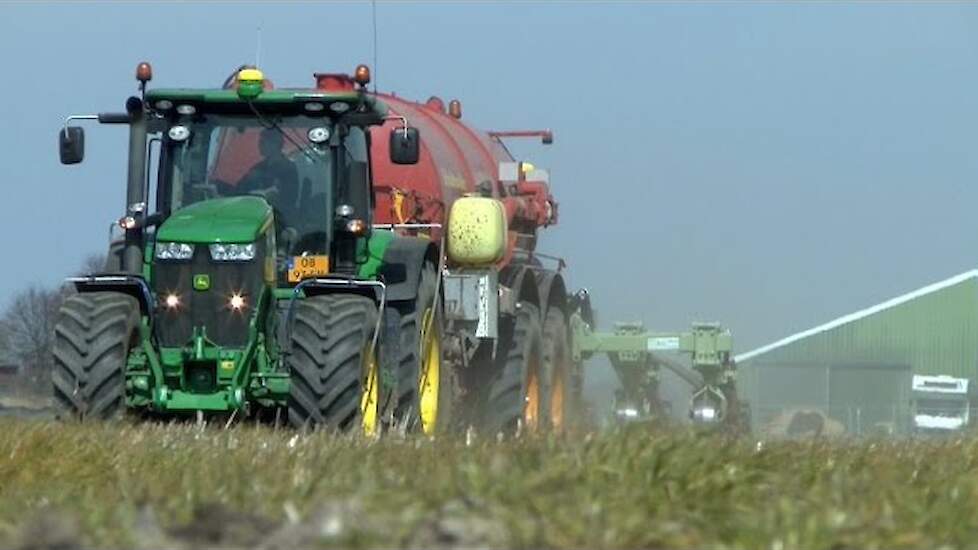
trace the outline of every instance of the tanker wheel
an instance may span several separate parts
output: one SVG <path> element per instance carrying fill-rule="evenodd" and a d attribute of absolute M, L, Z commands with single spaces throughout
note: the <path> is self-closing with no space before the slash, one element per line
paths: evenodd
<path fill-rule="evenodd" d="M 547 385 L 547 390 L 544 394 L 545 399 L 544 410 L 548 413 L 551 428 L 556 432 L 564 432 L 573 422 L 573 415 L 576 407 L 573 374 L 574 365 L 571 359 L 568 343 L 568 330 L 565 312 L 557 307 L 550 307 L 547 312 L 543 325 L 543 371 Z"/>
<path fill-rule="evenodd" d="M 139 344 L 140 311 L 136 300 L 128 295 L 112 292 L 97 292 L 71 295 L 62 306 L 56 326 L 53 350 L 54 365 L 52 376 L 54 399 L 57 407 L 63 415 L 80 419 L 107 419 L 119 416 L 124 410 L 125 367 L 130 350 Z"/>
<path fill-rule="evenodd" d="M 427 262 L 421 273 L 418 293 L 415 300 L 393 304 L 392 316 L 397 319 L 398 338 L 397 363 L 394 367 L 396 384 L 394 408 L 395 421 L 411 430 L 419 429 L 427 435 L 450 430 L 453 420 L 453 408 L 457 382 L 452 375 L 453 371 L 441 361 L 442 337 L 441 314 L 435 310 L 435 295 L 437 291 L 437 270 L 433 264 Z"/>
<path fill-rule="evenodd" d="M 297 427 L 323 427 L 342 430 L 362 429 L 365 434 L 372 435 L 378 431 L 380 394 L 379 367 L 372 343 L 378 312 L 373 300 L 359 295 L 336 294 L 309 297 L 296 303 L 290 341 L 291 347 L 289 358 L 290 386 L 287 408 L 290 423 Z"/>
<path fill-rule="evenodd" d="M 495 374 L 489 382 L 486 404 L 487 410 L 484 417 L 491 432 L 515 433 L 521 425 L 527 432 L 535 432 L 539 429 L 544 411 L 541 396 L 541 380 L 543 364 L 543 345 L 539 309 L 535 304 L 521 302 L 514 317 L 500 326 L 500 337 L 496 355 Z"/>

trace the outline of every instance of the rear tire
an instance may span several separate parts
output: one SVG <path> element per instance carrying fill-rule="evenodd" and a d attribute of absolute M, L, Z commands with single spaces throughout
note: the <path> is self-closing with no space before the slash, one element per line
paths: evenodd
<path fill-rule="evenodd" d="M 361 427 L 368 433 L 373 433 L 379 415 L 377 414 L 379 383 L 377 363 L 370 350 L 378 314 L 376 306 L 371 299 L 357 295 L 336 294 L 309 297 L 296 303 L 291 331 L 291 349 L 289 357 L 290 389 L 287 408 L 290 423 L 297 427 L 313 427 L 320 426 L 349 431 Z"/>
<path fill-rule="evenodd" d="M 542 339 L 539 309 L 533 304 L 521 301 L 513 318 L 501 326 L 499 343 L 497 347 L 495 366 L 496 371 L 488 386 L 485 417 L 488 429 L 493 433 L 516 433 L 521 425 L 523 430 L 534 432 L 542 425 L 544 408 L 541 404 L 542 348 Z"/>
<path fill-rule="evenodd" d="M 125 408 L 125 369 L 129 352 L 139 341 L 140 312 L 136 300 L 128 295 L 112 292 L 95 292 L 69 296 L 62 306 L 56 326 L 53 351 L 54 365 L 52 380 L 55 404 L 62 415 L 79 419 L 108 419 L 118 416 Z"/>
<path fill-rule="evenodd" d="M 389 308 L 391 317 L 396 320 L 398 336 L 395 340 L 398 349 L 391 356 L 398 358 L 393 366 L 395 374 L 395 388 L 392 396 L 393 418 L 396 425 L 405 426 L 408 431 L 421 431 L 428 435 L 450 431 L 454 421 L 454 402 L 458 383 L 451 368 L 441 357 L 441 346 L 443 333 L 441 312 L 433 310 L 437 288 L 437 269 L 432 263 L 426 263 L 422 270 L 416 300 L 395 303 Z"/>

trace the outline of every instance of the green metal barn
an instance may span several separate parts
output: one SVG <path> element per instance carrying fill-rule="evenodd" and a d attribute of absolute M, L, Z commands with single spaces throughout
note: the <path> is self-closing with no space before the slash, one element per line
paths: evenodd
<path fill-rule="evenodd" d="M 978 374 L 978 269 L 927 286 L 737 356 L 739 389 L 742 397 L 750 403 L 753 428 L 763 431 L 795 411 L 814 410 L 824 414 L 848 432 L 857 434 L 906 432 L 915 424 L 911 402 L 911 382 L 915 375 L 945 375 L 969 379 L 973 388 Z"/>

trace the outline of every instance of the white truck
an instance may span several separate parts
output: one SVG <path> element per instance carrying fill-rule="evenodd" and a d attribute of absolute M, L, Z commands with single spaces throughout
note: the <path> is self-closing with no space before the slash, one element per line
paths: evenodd
<path fill-rule="evenodd" d="M 970 412 L 969 379 L 944 375 L 912 375 L 911 398 L 912 429 L 916 433 L 930 433 L 934 434 L 954 432 L 964 430 L 969 425 Z"/>

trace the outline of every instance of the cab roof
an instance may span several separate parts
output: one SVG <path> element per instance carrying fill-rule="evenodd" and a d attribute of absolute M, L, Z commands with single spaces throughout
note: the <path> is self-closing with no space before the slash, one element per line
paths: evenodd
<path fill-rule="evenodd" d="M 337 114 L 348 112 L 353 113 L 361 102 L 367 106 L 367 113 L 381 118 L 386 116 L 388 109 L 386 104 L 373 96 L 359 93 L 355 91 L 327 91 L 315 89 L 280 89 L 266 90 L 250 101 L 254 106 L 263 106 L 274 110 L 296 106 L 302 106 L 303 110 L 312 113 L 317 111 L 306 108 L 305 104 L 319 104 L 323 106 L 323 110 Z M 165 88 L 146 90 L 146 102 L 153 107 L 161 100 L 168 100 L 174 103 L 188 103 L 196 105 L 211 105 L 218 107 L 247 106 L 248 101 L 239 97 L 236 89 L 209 89 Z M 330 108 L 337 103 L 349 106 L 342 111 Z"/>

